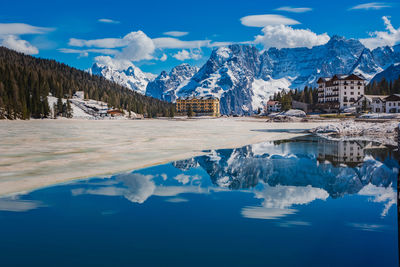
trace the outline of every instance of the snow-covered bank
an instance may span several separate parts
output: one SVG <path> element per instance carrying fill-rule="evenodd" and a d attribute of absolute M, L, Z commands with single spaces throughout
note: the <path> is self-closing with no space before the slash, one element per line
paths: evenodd
<path fill-rule="evenodd" d="M 311 132 L 323 137 L 332 139 L 343 140 L 365 140 L 378 142 L 384 144 L 393 145 L 397 145 L 397 134 L 395 130 L 399 123 L 398 121 L 392 121 L 380 123 L 381 122 L 359 122 L 352 120 L 347 120 L 339 122 L 332 123 L 325 125 L 319 126 L 311 130 Z"/>
<path fill-rule="evenodd" d="M 310 129 L 319 125 L 315 123 L 294 123 L 266 124 L 264 120 L 260 120 L 248 118 L 221 118 L 217 119 L 163 120 L 42 120 L 18 121 L 0 121 L 0 163 L 1 167 L 0 178 L 0 195 L 29 190 L 78 178 L 90 177 L 109 174 L 141 168 L 152 165 L 183 159 L 202 154 L 202 150 L 225 148 L 233 148 L 265 141 L 291 138 L 300 135 L 295 133 L 283 133 L 279 131 L 264 131 L 268 129 L 272 130 L 281 129 Z"/>
<path fill-rule="evenodd" d="M 121 114 L 121 116 L 111 116 L 106 112 L 110 110 L 108 107 L 108 103 L 91 99 L 82 99 L 75 97 L 70 99 L 70 102 L 72 110 L 72 118 L 75 119 L 97 120 L 112 119 L 142 119 L 143 115 L 132 112 L 130 113 L 126 110 L 124 110 L 124 114 Z M 48 96 L 48 101 L 50 109 L 51 118 L 54 118 L 54 107 L 57 103 L 57 98 L 52 96 Z M 67 102 L 68 99 L 62 98 L 63 105 Z M 57 117 L 60 118 L 65 119 L 67 118 L 61 117 Z"/>

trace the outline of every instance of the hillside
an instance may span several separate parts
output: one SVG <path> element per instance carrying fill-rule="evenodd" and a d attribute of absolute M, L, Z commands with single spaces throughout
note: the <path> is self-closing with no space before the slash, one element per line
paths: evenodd
<path fill-rule="evenodd" d="M 75 91 L 84 91 L 87 98 L 106 102 L 111 106 L 117 108 L 122 108 L 126 110 L 152 117 L 162 114 L 167 115 L 173 110 L 173 105 L 151 97 L 145 96 L 140 94 L 97 75 L 92 75 L 88 73 L 68 66 L 53 60 L 37 58 L 13 51 L 4 47 L 0 47 L 0 119 L 16 119 L 45 118 L 49 116 L 49 106 L 47 100 L 49 93 L 56 97 L 69 97 L 73 95 Z"/>

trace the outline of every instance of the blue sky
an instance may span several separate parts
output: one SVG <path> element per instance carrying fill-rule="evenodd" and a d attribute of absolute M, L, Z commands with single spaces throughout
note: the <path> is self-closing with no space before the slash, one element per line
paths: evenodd
<path fill-rule="evenodd" d="M 272 46 L 285 47 L 313 46 L 327 42 L 330 36 L 337 34 L 350 38 L 365 39 L 365 44 L 371 48 L 386 44 L 396 44 L 400 42 L 400 5 L 395 2 L 343 1 L 286 1 L 254 0 L 237 2 L 229 1 L 206 0 L 194 2 L 186 1 L 86 1 L 71 1 L 62 3 L 51 1 L 11 1 L 3 4 L 0 13 L 0 44 L 33 55 L 57 60 L 80 69 L 90 68 L 94 61 L 110 62 L 132 62 L 143 70 L 157 74 L 183 62 L 201 66 L 214 48 L 227 43 L 251 42 L 261 49 L 267 49 Z"/>

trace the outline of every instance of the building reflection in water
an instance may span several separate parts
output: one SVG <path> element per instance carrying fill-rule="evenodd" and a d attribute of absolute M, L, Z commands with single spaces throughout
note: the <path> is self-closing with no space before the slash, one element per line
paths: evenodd
<path fill-rule="evenodd" d="M 336 199 L 348 195 L 356 195 L 369 198 L 369 202 L 381 203 L 383 207 L 380 213 L 381 217 L 385 217 L 392 206 L 396 205 L 396 187 L 399 164 L 397 155 L 392 148 L 386 147 L 373 142 L 337 141 L 327 140 L 308 136 L 289 140 L 260 143 L 239 148 L 210 151 L 204 155 L 150 168 L 113 176 L 109 179 L 92 179 L 74 183 L 71 191 L 73 196 L 85 195 L 120 196 L 134 203 L 142 204 L 152 197 L 161 197 L 170 202 L 187 202 L 192 194 L 210 194 L 235 190 L 245 191 L 253 195 L 258 205 L 241 207 L 241 215 L 247 218 L 272 219 L 284 217 L 297 212 L 298 205 L 306 205 L 316 200 Z M 21 199 L 7 199 L 0 208 L 9 209 L 14 204 L 21 210 Z"/>
<path fill-rule="evenodd" d="M 335 165 L 340 164 L 345 164 L 349 166 L 354 167 L 358 165 L 363 162 L 366 155 L 379 155 L 381 151 L 381 153 L 385 153 L 388 149 L 387 147 L 381 144 L 369 141 L 341 141 L 322 139 L 318 139 L 318 160 L 321 162 L 328 161 Z"/>

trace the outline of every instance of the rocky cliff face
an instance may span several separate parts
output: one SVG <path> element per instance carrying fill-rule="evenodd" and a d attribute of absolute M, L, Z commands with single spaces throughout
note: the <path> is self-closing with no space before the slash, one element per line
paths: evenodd
<path fill-rule="evenodd" d="M 211 95 L 221 99 L 221 114 L 251 114 L 264 106 L 271 95 L 284 89 L 292 89 L 297 88 L 302 89 L 306 86 L 316 86 L 317 79 L 322 76 L 332 76 L 336 74 L 342 74 L 355 73 L 364 76 L 368 81 L 393 63 L 400 61 L 400 53 L 394 48 L 386 47 L 378 48 L 372 51 L 363 46 L 358 40 L 337 36 L 333 36 L 327 44 L 310 48 L 290 48 L 280 49 L 272 48 L 262 53 L 252 45 L 232 45 L 225 47 L 221 47 L 213 51 L 209 59 L 192 78 L 176 88 L 172 94 L 172 89 L 166 90 L 162 85 L 152 84 L 151 89 L 151 95 L 159 98 L 160 92 L 166 91 L 177 97 L 191 95 L 202 96 Z"/>
<path fill-rule="evenodd" d="M 164 71 L 151 82 L 147 84 L 146 95 L 150 96 L 170 102 L 174 102 L 177 97 L 176 92 L 189 81 L 198 70 L 198 67 L 193 67 L 188 64 L 184 63 L 175 67 L 168 73 Z"/>
<path fill-rule="evenodd" d="M 199 69 L 184 63 L 174 68 L 168 73 L 164 71 L 151 82 L 148 76 L 135 67 L 125 70 L 116 71 L 106 66 L 92 66 L 92 73 L 101 75 L 115 81 L 132 89 L 163 100 L 173 102 L 179 97 L 192 95 L 199 96 L 211 95 L 220 98 L 221 114 L 250 114 L 263 107 L 273 94 L 284 89 L 302 89 L 306 86 L 316 86 L 317 79 L 322 76 L 332 76 L 336 74 L 344 74 L 355 73 L 364 76 L 368 81 L 393 64 L 400 62 L 400 46 L 377 48 L 371 51 L 364 46 L 357 40 L 337 36 L 333 36 L 327 44 L 310 48 L 288 48 L 280 49 L 272 48 L 263 52 L 250 45 L 232 45 L 215 49 L 205 64 Z M 379 77 L 387 75 L 387 73 L 382 73 Z"/>

